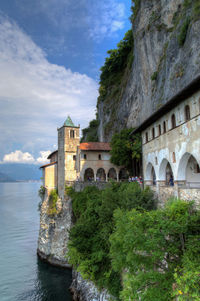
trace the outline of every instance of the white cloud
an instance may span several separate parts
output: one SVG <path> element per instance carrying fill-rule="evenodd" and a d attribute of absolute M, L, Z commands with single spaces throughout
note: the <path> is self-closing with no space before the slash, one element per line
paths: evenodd
<path fill-rule="evenodd" d="M 74 72 L 64 67 L 49 63 L 43 51 L 14 23 L 0 15 L 0 113 L 0 128 L 1 134 L 0 138 L 1 152 L 4 146 L 4 152 L 13 150 L 13 145 L 17 145 L 17 148 L 23 151 L 28 151 L 35 154 L 41 149 L 49 149 L 57 140 L 57 133 L 56 128 L 61 126 L 64 122 L 68 115 L 70 115 L 75 124 L 79 124 L 83 127 L 87 126 L 89 121 L 95 116 L 96 99 L 98 95 L 98 85 L 94 80 L 86 75 Z"/>
<path fill-rule="evenodd" d="M 1 164 L 4 163 L 20 163 L 33 164 L 37 164 L 41 165 L 47 163 L 49 163 L 49 159 L 48 161 L 47 158 L 51 152 L 50 150 L 44 151 L 40 151 L 40 157 L 36 158 L 36 159 L 28 152 L 23 152 L 19 150 L 17 150 L 8 154 L 4 155 L 3 160 L 4 161 L 0 162 Z"/>
<path fill-rule="evenodd" d="M 32 16 L 34 14 L 41 14 L 45 16 L 51 24 L 58 28 L 62 31 L 68 33 L 75 28 L 84 29 L 85 31 L 89 31 L 91 37 L 95 40 L 100 40 L 106 37 L 111 37 L 113 33 L 123 28 L 127 17 L 125 11 L 125 2 L 118 0 L 103 0 L 99 1 L 89 0 L 81 0 L 77 1 L 71 0 L 34 0 L 28 7 L 26 4 L 27 0 L 21 0 L 19 5 L 24 14 L 28 14 Z M 117 22 L 120 26 L 115 25 Z"/>
<path fill-rule="evenodd" d="M 95 4 L 91 6 L 90 13 L 90 18 L 89 16 L 90 24 L 90 36 L 96 40 L 100 40 L 106 37 L 112 37 L 115 32 L 124 28 L 126 19 L 125 10 L 125 4 L 121 2 L 119 2 L 115 0 L 110 0 L 106 1 L 103 1 L 95 2 Z"/>
<path fill-rule="evenodd" d="M 37 158 L 36 161 L 38 164 L 44 164 L 50 161 L 47 160 L 47 158 L 51 152 L 52 151 L 40 151 L 40 157 Z"/>
<path fill-rule="evenodd" d="M 19 150 L 14 151 L 16 152 L 11 152 L 10 154 L 6 154 L 3 159 L 3 163 L 29 163 L 31 164 L 35 162 L 34 158 L 33 157 L 30 153 L 26 152 L 24 153 Z"/>

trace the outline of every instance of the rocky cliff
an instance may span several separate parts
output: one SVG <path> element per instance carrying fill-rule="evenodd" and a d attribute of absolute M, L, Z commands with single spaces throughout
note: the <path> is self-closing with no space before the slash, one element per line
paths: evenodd
<path fill-rule="evenodd" d="M 109 141 L 115 131 L 127 127 L 137 127 L 151 115 L 200 75 L 200 40 L 199 36 L 200 28 L 200 0 L 137 0 L 137 9 L 133 18 L 133 31 L 134 43 L 133 54 L 134 58 L 130 75 L 119 101 L 117 103 L 114 97 L 108 101 L 104 100 L 98 102 L 98 115 L 100 123 L 98 133 L 100 141 Z M 109 125 L 109 131 L 105 130 L 107 125 Z"/>
<path fill-rule="evenodd" d="M 56 204 L 57 208 L 57 214 L 53 216 L 49 214 L 49 204 L 48 195 L 45 195 L 43 202 L 41 203 L 40 214 L 40 226 L 38 242 L 38 247 L 37 252 L 40 258 L 55 266 L 66 268 L 72 268 L 67 261 L 66 256 L 68 250 L 67 246 L 69 238 L 69 231 L 73 223 L 72 202 L 70 197 L 66 196 L 63 200 L 59 199 Z M 92 282 L 84 280 L 79 273 L 74 270 L 72 274 L 72 282 L 70 290 L 71 290 L 74 300 L 87 301 L 105 301 L 109 300 L 109 295 L 105 291 L 99 292 Z"/>
<path fill-rule="evenodd" d="M 38 254 L 41 258 L 54 265 L 65 267 L 71 267 L 68 263 L 66 258 L 67 250 L 67 244 L 69 237 L 69 231 L 72 224 L 72 212 L 71 199 L 67 197 L 65 199 L 57 201 L 57 214 L 53 216 L 49 215 L 48 211 L 49 207 L 48 196 L 47 195 L 41 205 L 40 212 L 40 226 L 38 242 L 38 251 L 37 249 Z"/>

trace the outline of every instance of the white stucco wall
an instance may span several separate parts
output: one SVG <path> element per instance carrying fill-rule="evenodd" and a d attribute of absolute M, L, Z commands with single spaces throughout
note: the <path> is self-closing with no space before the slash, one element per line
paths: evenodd
<path fill-rule="evenodd" d="M 144 180 L 147 182 L 152 180 L 152 165 L 155 171 L 157 181 L 165 181 L 166 175 L 166 166 L 169 161 L 173 174 L 174 180 L 179 182 L 183 181 L 194 182 L 200 182 L 200 174 L 191 169 L 191 164 L 187 162 L 191 158 L 191 154 L 196 160 L 196 163 L 200 164 L 200 91 L 191 97 L 185 100 L 172 110 L 163 116 L 142 132 L 143 152 L 143 168 Z M 186 122 L 185 115 L 185 106 L 189 104 L 190 110 L 190 120 Z M 171 116 L 174 114 L 176 118 L 176 127 L 172 130 Z M 164 120 L 166 124 L 166 133 L 163 132 L 163 124 Z M 152 137 L 152 130 L 153 126 L 155 130 L 155 138 Z M 146 133 L 148 133 L 149 142 L 146 142 Z M 161 125 L 161 134 L 159 137 L 159 125 Z"/>

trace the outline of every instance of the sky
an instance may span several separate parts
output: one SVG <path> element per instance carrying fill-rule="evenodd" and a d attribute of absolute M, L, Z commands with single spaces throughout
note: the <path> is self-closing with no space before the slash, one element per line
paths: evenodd
<path fill-rule="evenodd" d="M 99 69 L 103 65 L 108 50 L 115 48 L 118 42 L 123 38 L 124 34 L 131 26 L 129 19 L 130 14 L 131 0 L 19 0 L 0 0 L 0 132 L 0 164 L 9 163 L 19 163 L 42 164 L 46 162 L 46 156 L 57 148 L 57 128 L 62 126 L 68 115 L 70 115 L 75 125 L 80 124 L 81 128 L 87 127 L 90 120 L 95 118 L 96 103 L 98 95 Z"/>

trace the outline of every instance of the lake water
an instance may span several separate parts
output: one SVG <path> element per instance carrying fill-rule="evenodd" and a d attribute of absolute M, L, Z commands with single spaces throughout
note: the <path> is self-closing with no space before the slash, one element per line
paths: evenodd
<path fill-rule="evenodd" d="M 68 289 L 71 282 L 71 271 L 53 267 L 40 261 L 37 257 L 36 253 L 39 228 L 39 214 L 38 209 L 39 198 L 37 194 L 40 184 L 38 183 L 0 183 L 0 301 L 71 301 L 72 299 Z"/>

